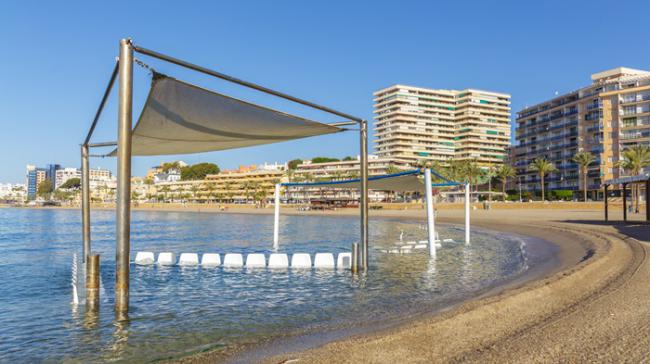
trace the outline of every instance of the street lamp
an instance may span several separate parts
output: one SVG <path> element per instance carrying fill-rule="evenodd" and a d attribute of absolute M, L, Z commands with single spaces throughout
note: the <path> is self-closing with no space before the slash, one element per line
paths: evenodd
<path fill-rule="evenodd" d="M 522 196 L 521 181 L 521 176 L 518 176 L 519 195 L 519 201 L 521 204 L 522 200 Z"/>

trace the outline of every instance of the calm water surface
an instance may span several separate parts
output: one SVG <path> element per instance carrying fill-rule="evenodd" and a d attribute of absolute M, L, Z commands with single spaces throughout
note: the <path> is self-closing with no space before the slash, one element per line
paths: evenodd
<path fill-rule="evenodd" d="M 76 308 L 71 305 L 71 270 L 73 253 L 80 254 L 80 212 L 73 210 L 0 209 L 0 362 L 141 362 L 177 357 L 206 350 L 227 349 L 289 335 L 303 334 L 379 321 L 439 308 L 521 273 L 527 269 L 526 242 L 518 237 L 477 230 L 469 247 L 462 244 L 443 244 L 434 263 L 424 251 L 404 256 L 370 251 L 371 272 L 365 278 L 353 278 L 348 271 L 240 269 L 132 266 L 130 319 L 127 323 L 115 321 L 113 309 L 114 259 L 114 213 L 110 211 L 93 211 L 93 250 L 101 255 L 102 304 L 98 317 L 86 315 L 83 304 Z M 132 258 L 136 251 L 209 252 L 270 252 L 272 233 L 272 216 L 159 212 L 134 212 L 132 220 Z M 281 220 L 280 252 L 345 252 L 358 239 L 359 221 L 352 217 L 329 217 L 283 216 Z M 427 235 L 421 223 L 395 220 L 373 220 L 370 227 L 372 248 L 389 247 L 404 230 L 404 240 L 423 240 Z M 462 241 L 463 231 L 456 226 L 439 226 L 441 237 Z"/>

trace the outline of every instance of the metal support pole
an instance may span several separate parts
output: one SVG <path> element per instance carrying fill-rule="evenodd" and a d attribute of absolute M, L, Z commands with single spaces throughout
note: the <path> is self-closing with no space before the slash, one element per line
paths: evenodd
<path fill-rule="evenodd" d="M 273 247 L 276 251 L 279 247 L 279 226 L 280 204 L 280 192 L 281 184 L 275 184 L 275 189 L 274 212 L 274 226 Z"/>
<path fill-rule="evenodd" d="M 369 250 L 368 243 L 368 167 L 367 126 L 367 121 L 363 119 L 360 125 L 360 172 L 361 188 L 360 205 L 361 233 L 360 264 L 360 269 L 364 271 L 368 270 L 368 254 Z"/>
<path fill-rule="evenodd" d="M 604 196 L 603 197 L 603 201 L 605 204 L 605 221 L 609 221 L 609 212 L 607 204 L 607 185 L 603 185 L 603 192 Z"/>
<path fill-rule="evenodd" d="M 87 310 L 92 311 L 98 310 L 100 301 L 100 256 L 96 254 L 88 256 L 86 275 L 86 306 Z"/>
<path fill-rule="evenodd" d="M 351 259 L 351 269 L 352 273 L 358 273 L 359 267 L 359 244 L 357 243 L 353 243 L 352 246 Z"/>
<path fill-rule="evenodd" d="M 465 243 L 468 244 L 470 243 L 470 204 L 470 184 L 466 182 L 465 187 Z"/>
<path fill-rule="evenodd" d="M 434 216 L 433 201 L 431 181 L 431 171 L 428 167 L 425 170 L 425 195 L 426 199 L 427 219 L 429 249 L 430 257 L 435 257 L 436 255 L 435 227 Z"/>
<path fill-rule="evenodd" d="M 627 220 L 627 205 L 626 190 L 627 184 L 623 183 L 625 184 L 622 184 L 622 188 L 623 206 L 623 219 L 625 223 Z"/>
<path fill-rule="evenodd" d="M 645 185 L 646 189 L 646 195 L 645 199 L 646 207 L 646 221 L 649 222 L 650 222 L 650 180 L 647 180 Z"/>
<path fill-rule="evenodd" d="M 115 306 L 116 312 L 127 313 L 129 308 L 130 234 L 130 211 L 131 155 L 132 106 L 133 72 L 133 49 L 129 40 L 123 38 L 120 42 L 119 75 L 119 91 L 118 98 L 119 102 L 118 115 L 118 142 L 117 155 L 118 159 L 117 174 L 116 233 L 116 271 Z"/>
<path fill-rule="evenodd" d="M 87 263 L 87 258 L 91 253 L 91 244 L 90 221 L 90 197 L 89 174 L 89 148 L 87 144 L 81 145 L 81 167 L 82 171 L 81 178 L 81 202 L 82 218 L 83 258 L 83 262 Z"/>

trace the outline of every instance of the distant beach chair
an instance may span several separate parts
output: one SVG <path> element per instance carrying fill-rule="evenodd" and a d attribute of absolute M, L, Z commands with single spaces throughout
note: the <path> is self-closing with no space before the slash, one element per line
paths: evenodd
<path fill-rule="evenodd" d="M 311 263 L 311 258 L 310 254 L 306 253 L 296 253 L 292 255 L 291 263 L 291 267 L 294 268 L 311 268 L 312 264 Z"/>
<path fill-rule="evenodd" d="M 242 254 L 236 253 L 229 253 L 224 256 L 223 266 L 226 267 L 242 267 L 243 265 L 243 258 Z"/>
<path fill-rule="evenodd" d="M 281 253 L 273 253 L 269 255 L 268 267 L 271 268 L 288 268 L 289 266 L 289 262 L 287 254 Z"/>
<path fill-rule="evenodd" d="M 346 252 L 342 253 L 339 253 L 337 257 L 337 268 L 340 269 L 350 269 L 351 267 L 351 261 L 352 257 L 350 252 Z"/>
<path fill-rule="evenodd" d="M 136 255 L 135 260 L 135 264 L 140 265 L 151 265 L 155 263 L 155 259 L 154 254 L 153 252 L 137 252 Z"/>
<path fill-rule="evenodd" d="M 206 266 L 217 266 L 221 265 L 220 255 L 216 253 L 204 253 L 202 256 L 201 265 Z"/>
<path fill-rule="evenodd" d="M 247 255 L 246 262 L 246 267 L 265 267 L 266 265 L 266 259 L 264 254 L 258 253 L 252 253 Z"/>
<path fill-rule="evenodd" d="M 168 266 L 175 265 L 176 263 L 176 256 L 174 253 L 168 252 L 163 252 L 158 255 L 158 259 L 157 261 L 159 265 Z"/>
<path fill-rule="evenodd" d="M 178 264 L 181 266 L 195 266 L 199 264 L 199 261 L 198 254 L 194 253 L 181 253 Z"/>
<path fill-rule="evenodd" d="M 317 268 L 325 268 L 334 269 L 335 267 L 334 255 L 331 253 L 316 253 L 314 261 L 314 267 Z"/>

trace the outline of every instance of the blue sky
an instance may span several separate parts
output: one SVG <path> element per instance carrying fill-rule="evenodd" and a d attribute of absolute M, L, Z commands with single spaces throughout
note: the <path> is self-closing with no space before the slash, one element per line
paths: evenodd
<path fill-rule="evenodd" d="M 0 6 L 0 33 L 3 49 L 0 59 L 0 182 L 24 182 L 25 165 L 56 162 L 65 166 L 79 166 L 79 143 L 83 140 L 110 73 L 120 37 L 132 37 L 135 43 L 365 118 L 372 119 L 372 91 L 397 83 L 434 88 L 476 88 L 511 93 L 513 113 L 523 107 L 590 83 L 589 74 L 618 66 L 650 69 L 649 29 L 647 25 L 650 3 L 646 1 L 479 1 L 447 2 L 419 1 L 402 2 L 388 1 L 305 1 L 161 2 L 134 1 L 88 2 L 3 2 Z M 226 169 L 242 164 L 279 161 L 299 157 L 356 155 L 358 147 L 356 132 L 239 150 L 174 157 L 134 158 L 133 173 L 142 176 L 148 167 L 165 160 L 182 159 L 188 162 L 211 161 Z M 142 57 L 141 58 L 159 71 L 215 90 L 322 121 L 332 121 L 336 118 Z M 116 107 L 114 95 L 92 141 L 116 140 Z M 134 119 L 138 114 L 150 82 L 145 70 L 136 68 Z M 91 165 L 114 169 L 114 159 L 97 159 Z"/>

